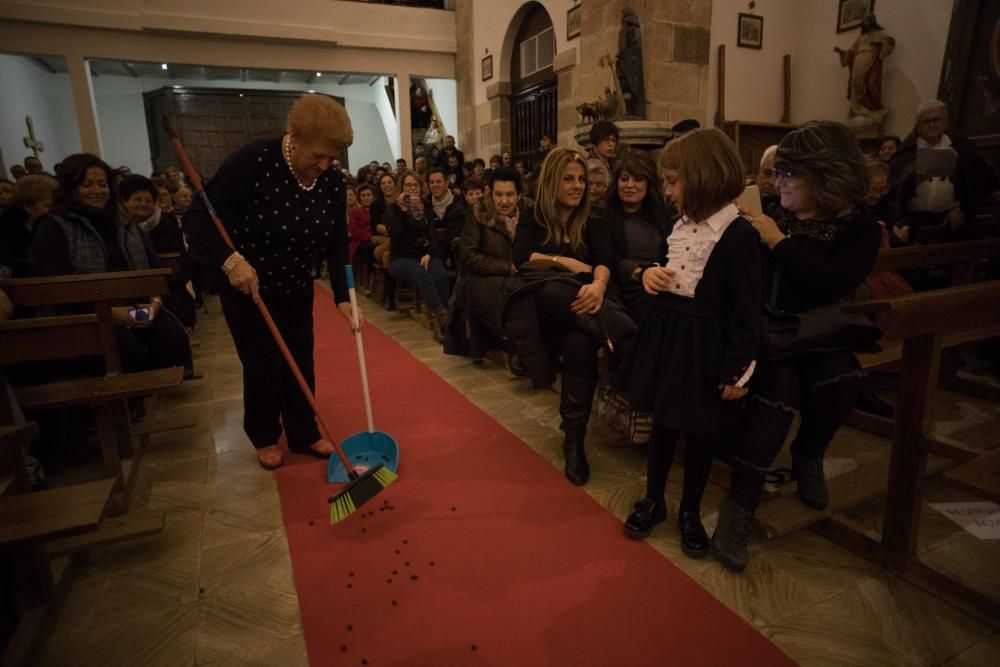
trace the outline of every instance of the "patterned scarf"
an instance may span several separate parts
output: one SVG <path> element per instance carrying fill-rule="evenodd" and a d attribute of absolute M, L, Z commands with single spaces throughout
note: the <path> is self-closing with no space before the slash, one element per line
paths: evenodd
<path fill-rule="evenodd" d="M 422 199 L 419 196 L 415 197 L 410 197 L 405 193 L 401 193 L 397 199 L 397 204 L 403 211 L 407 212 L 416 220 L 423 220 L 425 216 L 424 204 Z M 407 205 L 407 198 L 409 201 L 409 205 Z"/>
<path fill-rule="evenodd" d="M 786 236 L 803 235 L 826 241 L 832 241 L 844 226 L 854 217 L 856 211 L 852 211 L 843 217 L 831 220 L 816 220 L 812 219 L 802 220 L 796 217 L 793 212 L 779 207 L 777 214 L 774 218 L 778 227 Z"/>
<path fill-rule="evenodd" d="M 442 219 L 444 216 L 447 209 L 452 203 L 454 200 L 454 195 L 449 188 L 446 192 L 445 197 L 440 200 L 432 199 L 433 208 L 436 219 Z"/>

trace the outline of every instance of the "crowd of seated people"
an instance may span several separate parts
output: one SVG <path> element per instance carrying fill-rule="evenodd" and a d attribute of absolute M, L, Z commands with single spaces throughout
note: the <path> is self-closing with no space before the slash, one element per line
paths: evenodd
<path fill-rule="evenodd" d="M 762 214 L 736 210 L 719 181 L 731 175 L 732 147 L 721 134 L 686 121 L 675 126 L 678 146 L 658 164 L 648 152 L 621 147 L 616 125 L 606 120 L 593 125 L 587 154 L 562 147 L 543 136 L 533 170 L 504 150 L 489 157 L 467 159 L 451 135 L 441 137 L 434 118 L 411 159 L 370 163 L 348 176 L 350 258 L 381 277 L 381 306 L 394 311 L 397 282 L 413 286 L 426 306 L 434 340 L 481 363 L 491 350 L 504 350 L 511 369 L 541 388 L 553 385 L 558 372 L 566 478 L 580 486 L 589 480 L 586 440 L 602 350 L 612 376 L 667 362 L 662 359 L 632 359 L 623 372 L 618 366 L 634 340 L 660 340 L 667 311 L 719 319 L 713 294 L 736 294 L 724 284 L 727 272 L 746 271 L 728 249 L 752 229 L 759 253 L 753 260 L 764 297 L 793 312 L 834 303 L 864 289 L 873 297 L 898 295 L 932 286 L 921 273 L 871 274 L 877 249 L 925 242 L 926 230 L 937 230 L 939 240 L 964 239 L 980 207 L 998 191 L 996 177 L 969 141 L 949 130 L 946 106 L 934 100 L 917 108 L 913 130 L 906 138 L 884 137 L 866 157 L 848 128 L 833 122 L 810 122 L 765 151 L 750 182 L 759 187 Z M 188 339 L 210 268 L 188 254 L 182 219 L 194 196 L 176 167 L 147 177 L 111 169 L 96 157 L 83 154 L 65 158 L 52 179 L 36 161 L 26 161 L 19 179 L 0 181 L 0 263 L 5 276 L 44 275 L 154 267 L 160 253 L 176 253 L 182 258 L 168 294 L 146 300 L 153 317 L 140 324 L 129 319 L 127 306 L 114 310 L 123 361 L 128 370 L 191 363 Z M 749 525 L 759 503 L 764 475 L 785 441 L 796 411 L 803 415 L 791 448 L 801 501 L 820 510 L 829 502 L 822 470 L 826 447 L 867 389 L 857 362 L 851 353 L 821 353 L 783 362 L 738 359 L 748 344 L 719 334 L 701 367 L 698 387 L 719 387 L 717 400 L 740 404 L 739 442 L 729 443 L 735 474 L 711 547 L 720 561 L 736 572 L 746 567 Z M 627 535 L 640 537 L 666 518 L 663 486 L 676 432 L 701 443 L 701 425 L 681 427 L 659 408 L 654 411 L 655 455 L 650 461 L 651 486 L 625 528 Z M 692 487 L 679 525 L 691 555 L 704 556 L 709 540 L 696 517 L 701 491 Z M 951 172 L 923 173 L 929 150 L 953 154 Z M 630 381 L 614 383 L 634 403 L 650 402 L 659 385 L 629 396 Z M 730 332 L 747 322 L 727 322 L 710 330 Z M 760 336 L 750 324 L 739 331 Z M 704 464 L 690 474 L 700 479 Z"/>

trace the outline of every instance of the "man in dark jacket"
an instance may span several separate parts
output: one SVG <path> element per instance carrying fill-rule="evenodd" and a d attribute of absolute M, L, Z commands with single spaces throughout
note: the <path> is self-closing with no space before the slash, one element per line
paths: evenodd
<path fill-rule="evenodd" d="M 917 108 L 915 128 L 906 138 L 890 162 L 893 186 L 904 222 L 910 227 L 910 243 L 917 242 L 920 228 L 940 227 L 946 239 L 961 238 L 964 225 L 974 219 L 981 202 L 998 188 L 997 176 L 968 139 L 946 129 L 948 125 L 948 109 L 939 99 L 922 102 Z"/>
<path fill-rule="evenodd" d="M 447 257 L 446 265 L 452 268 L 456 268 L 454 246 L 461 233 L 466 218 L 466 209 L 464 201 L 453 193 L 449 188 L 448 177 L 444 169 L 435 167 L 431 169 L 428 183 L 431 194 L 431 198 L 435 227 L 445 229 L 446 233 L 443 238 L 439 236 L 439 242 L 442 246 L 439 256 Z"/>

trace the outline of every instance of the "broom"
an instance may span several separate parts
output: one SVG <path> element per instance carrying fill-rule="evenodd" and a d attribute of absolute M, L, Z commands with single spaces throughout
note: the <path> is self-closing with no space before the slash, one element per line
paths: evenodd
<path fill-rule="evenodd" d="M 256 303 L 259 311 L 316 417 L 322 436 L 332 443 L 351 481 L 335 495 L 329 498 L 330 508 L 330 523 L 334 524 L 346 518 L 396 480 L 398 476 L 380 463 L 359 475 L 337 441 L 332 438 L 319 409 L 314 396 L 286 345 L 263 300 L 259 298 Z M 235 252 L 235 246 L 205 192 L 201 178 L 194 168 L 182 143 L 165 116 L 161 119 L 176 155 L 196 192 L 204 204 L 221 238 Z"/>

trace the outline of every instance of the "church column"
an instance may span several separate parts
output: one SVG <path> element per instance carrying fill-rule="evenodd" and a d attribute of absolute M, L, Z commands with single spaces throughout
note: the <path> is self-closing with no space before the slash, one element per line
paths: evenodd
<path fill-rule="evenodd" d="M 490 116 L 491 122 L 485 132 L 486 136 L 479 139 L 486 144 L 479 146 L 478 154 L 484 157 L 495 154 L 500 154 L 505 150 L 510 150 L 512 145 L 511 138 L 511 125 L 509 97 L 511 93 L 511 83 L 503 81 L 489 85 L 487 89 L 487 97 L 490 108 Z"/>
<path fill-rule="evenodd" d="M 398 157 L 404 158 L 408 166 L 412 168 L 413 156 L 412 130 L 411 123 L 410 87 L 411 81 L 409 73 L 396 73 L 396 107 L 399 129 L 400 149 L 401 153 Z"/>
<path fill-rule="evenodd" d="M 100 129 L 98 124 L 95 100 L 89 64 L 86 57 L 81 54 L 71 53 L 66 55 L 66 60 L 80 136 L 82 151 L 101 156 L 101 144 Z"/>

